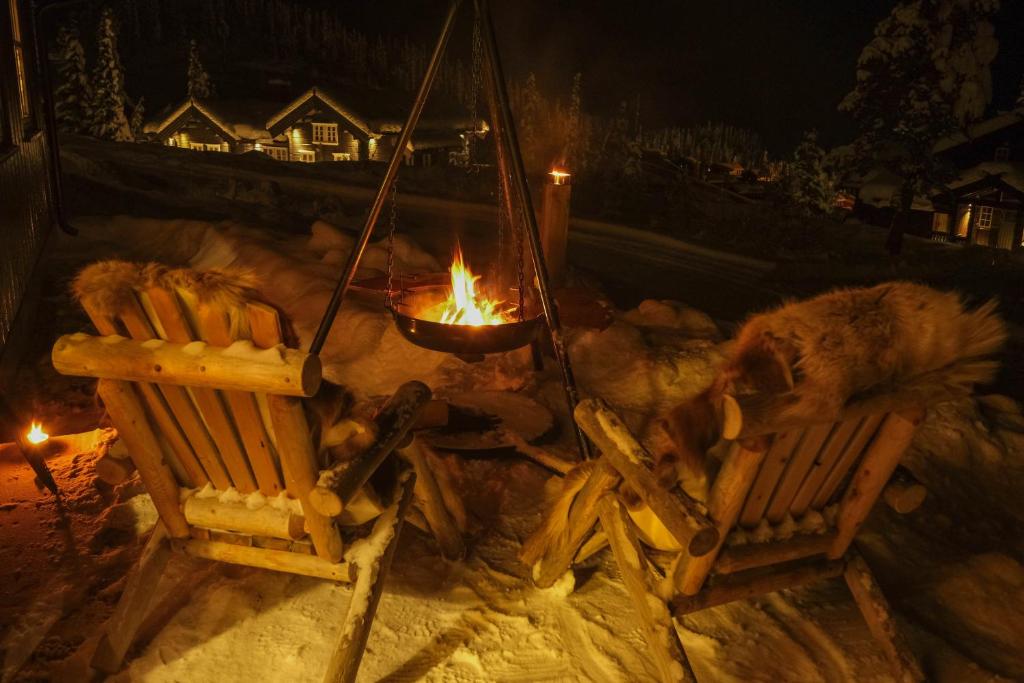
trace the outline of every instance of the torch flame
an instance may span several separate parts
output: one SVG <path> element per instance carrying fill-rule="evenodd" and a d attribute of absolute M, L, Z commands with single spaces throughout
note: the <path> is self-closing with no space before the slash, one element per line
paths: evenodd
<path fill-rule="evenodd" d="M 473 274 L 464 261 L 460 246 L 456 250 L 450 270 L 451 278 L 451 290 L 446 300 L 428 312 L 426 316 L 444 324 L 477 326 L 506 324 L 515 320 L 512 315 L 516 308 L 500 300 L 488 298 L 480 294 L 477 284 L 481 277 Z"/>
<path fill-rule="evenodd" d="M 28 441 L 33 444 L 38 444 L 45 441 L 50 437 L 47 433 L 43 431 L 41 424 L 37 422 L 32 422 L 30 429 L 26 436 Z"/>

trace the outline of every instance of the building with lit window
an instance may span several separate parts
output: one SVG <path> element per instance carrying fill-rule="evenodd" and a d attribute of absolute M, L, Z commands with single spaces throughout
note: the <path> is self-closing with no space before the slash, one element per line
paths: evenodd
<path fill-rule="evenodd" d="M 360 102 L 359 112 L 333 91 L 315 85 L 285 105 L 265 102 L 213 99 L 199 101 L 188 98 L 167 114 L 149 123 L 145 130 L 152 138 L 164 144 L 197 151 L 239 153 L 258 151 L 277 160 L 308 163 L 329 162 L 387 161 L 393 152 L 409 102 L 394 93 L 378 90 L 351 91 L 348 99 Z M 428 110 L 421 119 L 406 152 L 406 164 L 420 166 L 459 165 L 466 157 L 470 137 L 483 135 L 488 128 L 482 121 L 472 122 L 469 116 L 452 109 L 446 114 Z"/>

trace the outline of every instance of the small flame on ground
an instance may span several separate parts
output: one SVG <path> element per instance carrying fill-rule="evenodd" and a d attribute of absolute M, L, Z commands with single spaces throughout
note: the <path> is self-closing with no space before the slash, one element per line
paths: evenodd
<path fill-rule="evenodd" d="M 499 325 L 515 321 L 514 314 L 516 307 L 500 300 L 485 297 L 479 291 L 478 283 L 482 277 L 473 274 L 464 261 L 460 246 L 456 250 L 450 270 L 451 278 L 451 288 L 446 300 L 440 304 L 429 309 L 423 317 L 435 320 L 444 324 L 476 326 Z"/>
<path fill-rule="evenodd" d="M 571 176 L 569 172 L 559 168 L 554 168 L 549 173 L 552 179 L 552 184 L 557 185 L 563 185 L 568 184 L 568 181 Z"/>
<path fill-rule="evenodd" d="M 42 428 L 41 424 L 33 421 L 31 425 L 30 429 L 26 435 L 28 441 L 33 444 L 38 444 L 47 440 L 49 436 Z"/>

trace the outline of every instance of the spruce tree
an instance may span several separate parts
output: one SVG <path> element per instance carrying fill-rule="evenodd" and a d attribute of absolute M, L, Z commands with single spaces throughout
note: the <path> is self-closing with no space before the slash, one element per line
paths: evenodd
<path fill-rule="evenodd" d="M 50 59 L 54 66 L 55 83 L 54 96 L 54 112 L 59 131 L 69 133 L 82 133 L 89 127 L 89 81 L 86 68 L 85 53 L 76 27 L 60 27 L 54 49 L 50 54 Z"/>
<path fill-rule="evenodd" d="M 124 74 L 117 48 L 117 31 L 112 10 L 108 7 L 103 10 L 98 27 L 97 42 L 97 57 L 91 79 L 92 88 L 90 134 L 99 138 L 122 141 L 132 141 L 130 127 L 125 112 Z"/>
<path fill-rule="evenodd" d="M 132 108 L 129 125 L 132 135 L 135 140 L 140 140 L 143 136 L 145 108 L 144 103 L 144 97 L 140 96 Z"/>
<path fill-rule="evenodd" d="M 192 39 L 189 46 L 188 70 L 187 75 L 187 88 L 188 96 L 192 99 L 204 99 L 213 95 L 213 86 L 209 75 L 200 61 L 199 52 L 196 40 Z"/>
<path fill-rule="evenodd" d="M 803 139 L 794 152 L 792 161 L 789 165 L 786 186 L 787 193 L 792 203 L 807 213 L 826 213 L 831 210 L 835 191 L 835 181 L 826 166 L 826 156 L 824 151 L 818 144 L 816 131 L 812 130 L 804 133 Z"/>
<path fill-rule="evenodd" d="M 893 221 L 887 245 L 891 254 L 898 254 L 914 197 L 941 188 L 951 172 L 933 152 L 936 142 L 982 116 L 991 96 L 990 65 L 999 49 L 990 19 L 999 6 L 998 0 L 902 0 L 876 28 L 874 36 L 858 59 L 855 88 L 841 102 L 840 109 L 851 113 L 860 131 L 854 146 L 862 170 L 881 163 L 902 178 L 898 214 Z"/>

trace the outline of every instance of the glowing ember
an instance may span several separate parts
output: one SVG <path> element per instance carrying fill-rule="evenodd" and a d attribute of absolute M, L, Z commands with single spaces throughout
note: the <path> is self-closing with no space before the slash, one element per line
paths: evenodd
<path fill-rule="evenodd" d="M 29 431 L 26 435 L 28 441 L 33 444 L 38 444 L 45 441 L 50 437 L 47 433 L 43 431 L 41 424 L 37 422 L 33 422 Z"/>
<path fill-rule="evenodd" d="M 451 288 L 445 301 L 419 314 L 422 319 L 431 320 L 445 324 L 474 326 L 499 325 L 515 321 L 516 306 L 500 300 L 485 297 L 480 293 L 478 283 L 482 276 L 474 275 L 463 260 L 461 249 L 458 246 L 450 269 L 451 279 Z"/>

